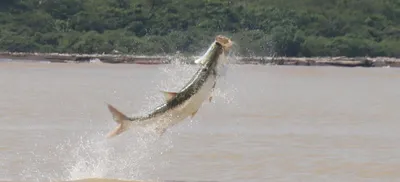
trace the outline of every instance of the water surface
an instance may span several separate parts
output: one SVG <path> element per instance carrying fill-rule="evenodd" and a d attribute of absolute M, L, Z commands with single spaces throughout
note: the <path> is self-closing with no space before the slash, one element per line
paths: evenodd
<path fill-rule="evenodd" d="M 147 112 L 152 108 L 163 102 L 163 96 L 158 90 L 177 91 L 196 70 L 197 66 L 167 65 L 139 65 L 18 63 L 2 62 L 0 68 L 0 181 L 69 181 L 73 180 L 100 181 L 107 179 L 118 180 L 246 181 L 311 182 L 334 182 L 400 181 L 400 111 L 400 73 L 397 69 L 375 68 L 299 67 L 262 66 L 252 65 L 230 66 L 227 75 L 218 82 L 213 101 L 205 103 L 193 120 L 188 119 L 170 130 L 160 140 L 142 129 L 134 129 L 114 139 L 106 140 L 103 136 L 116 126 L 104 103 L 110 103 L 128 115 L 135 115 Z"/>

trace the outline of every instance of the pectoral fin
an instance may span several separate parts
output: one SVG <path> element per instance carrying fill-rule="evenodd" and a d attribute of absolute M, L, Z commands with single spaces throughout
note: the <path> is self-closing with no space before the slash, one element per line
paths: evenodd
<path fill-rule="evenodd" d="M 165 96 L 165 100 L 168 101 L 172 100 L 177 94 L 178 93 L 174 92 L 161 91 L 164 95 Z"/>

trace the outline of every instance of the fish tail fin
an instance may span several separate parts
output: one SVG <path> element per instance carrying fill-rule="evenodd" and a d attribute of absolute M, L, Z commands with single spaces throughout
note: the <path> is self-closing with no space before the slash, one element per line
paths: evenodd
<path fill-rule="evenodd" d="M 116 136 L 124 132 L 128 129 L 129 129 L 130 121 L 128 117 L 121 112 L 116 109 L 116 108 L 109 104 L 107 104 L 108 108 L 112 115 L 115 122 L 118 123 L 118 126 L 107 135 L 107 138 L 111 138 Z"/>

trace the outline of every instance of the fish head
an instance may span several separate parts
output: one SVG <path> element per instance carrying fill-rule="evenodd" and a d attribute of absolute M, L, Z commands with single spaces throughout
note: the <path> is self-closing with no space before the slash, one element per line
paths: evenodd
<path fill-rule="evenodd" d="M 210 46 L 205 54 L 195 61 L 196 64 L 207 65 L 222 65 L 228 62 L 226 56 L 229 52 L 233 44 L 233 42 L 228 37 L 221 35 L 219 35 L 215 37 L 215 41 Z"/>
<path fill-rule="evenodd" d="M 215 70 L 219 76 L 223 76 L 226 75 L 227 69 L 226 65 L 228 62 L 227 54 L 228 54 L 232 47 L 233 43 L 229 38 L 222 35 L 218 35 L 215 39 L 216 44 L 219 44 L 221 48 L 220 52 L 218 53 L 220 54 L 218 57 L 216 66 Z"/>
<path fill-rule="evenodd" d="M 233 44 L 233 42 L 228 38 L 222 35 L 218 35 L 217 37 L 216 35 L 215 41 L 222 46 L 222 48 L 224 52 L 228 52 L 231 48 Z"/>

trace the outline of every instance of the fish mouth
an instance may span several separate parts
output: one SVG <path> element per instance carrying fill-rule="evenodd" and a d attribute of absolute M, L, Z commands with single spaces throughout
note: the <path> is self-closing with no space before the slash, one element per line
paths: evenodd
<path fill-rule="evenodd" d="M 233 44 L 233 42 L 228 38 L 222 35 L 218 35 L 217 37 L 216 35 L 215 41 L 221 45 L 225 52 L 229 51 L 231 48 Z"/>

